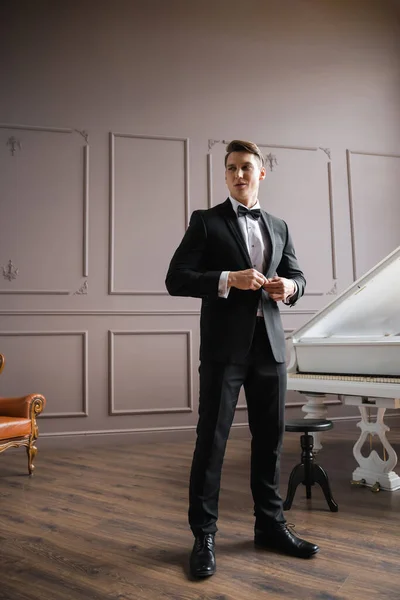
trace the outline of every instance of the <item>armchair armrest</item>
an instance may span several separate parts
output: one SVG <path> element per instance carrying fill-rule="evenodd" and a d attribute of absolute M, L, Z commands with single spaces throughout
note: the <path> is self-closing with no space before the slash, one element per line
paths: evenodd
<path fill-rule="evenodd" d="M 31 418 L 41 413 L 46 403 L 45 397 L 39 394 L 31 394 L 26 396 L 18 398 L 0 398 L 0 416 L 14 417 L 27 418 Z"/>

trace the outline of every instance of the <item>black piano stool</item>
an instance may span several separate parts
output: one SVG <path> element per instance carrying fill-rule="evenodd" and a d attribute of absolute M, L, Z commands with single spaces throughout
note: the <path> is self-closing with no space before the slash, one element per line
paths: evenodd
<path fill-rule="evenodd" d="M 309 433 L 326 431 L 333 428 L 332 421 L 321 419 L 304 419 L 288 420 L 285 425 L 285 430 L 289 432 L 302 432 L 300 440 L 302 450 L 301 459 L 301 463 L 296 465 L 291 472 L 288 485 L 287 497 L 283 504 L 284 510 L 290 510 L 297 487 L 301 482 L 306 488 L 306 495 L 307 499 L 311 499 L 311 488 L 316 482 L 320 485 L 330 509 L 333 513 L 338 511 L 338 506 L 332 496 L 328 477 L 326 471 L 314 461 L 313 442 L 313 436 Z"/>

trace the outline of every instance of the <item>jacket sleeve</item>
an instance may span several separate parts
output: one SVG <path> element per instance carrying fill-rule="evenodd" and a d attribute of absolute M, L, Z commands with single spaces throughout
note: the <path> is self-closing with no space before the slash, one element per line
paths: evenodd
<path fill-rule="evenodd" d="M 206 225 L 202 216 L 202 211 L 194 211 L 191 217 L 189 226 L 180 244 L 174 254 L 169 267 L 165 282 L 169 294 L 173 296 L 188 296 L 195 297 L 218 296 L 218 287 L 221 271 L 208 271 L 203 268 L 207 244 L 207 232 Z"/>
<path fill-rule="evenodd" d="M 293 306 L 304 293 L 306 282 L 304 275 L 299 266 L 290 234 L 286 223 L 285 222 L 286 232 L 286 242 L 283 251 L 281 260 L 277 268 L 277 272 L 278 276 L 294 280 L 297 285 L 297 291 L 290 299 L 289 306 Z"/>

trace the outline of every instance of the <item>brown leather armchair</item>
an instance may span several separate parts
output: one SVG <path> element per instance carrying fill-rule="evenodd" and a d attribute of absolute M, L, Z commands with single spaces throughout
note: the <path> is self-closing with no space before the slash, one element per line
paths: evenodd
<path fill-rule="evenodd" d="M 33 461 L 37 451 L 35 444 L 39 434 L 36 420 L 36 416 L 41 413 L 45 406 L 46 402 L 45 397 L 39 394 L 32 394 L 18 398 L 0 398 L 0 454 L 8 448 L 26 446 L 28 457 L 28 468 L 30 476 L 33 472 L 34 468 Z M 5 362 L 4 356 L 0 354 L 0 374 L 3 369 Z"/>

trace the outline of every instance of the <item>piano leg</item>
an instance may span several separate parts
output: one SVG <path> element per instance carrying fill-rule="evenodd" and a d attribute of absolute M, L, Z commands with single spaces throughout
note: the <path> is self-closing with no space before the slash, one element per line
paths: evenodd
<path fill-rule="evenodd" d="M 351 405 L 358 405 L 361 415 L 361 420 L 357 425 L 361 431 L 360 435 L 353 448 L 353 454 L 359 466 L 353 471 L 353 482 L 363 481 L 368 486 L 374 486 L 378 484 L 378 488 L 386 490 L 393 491 L 400 489 L 400 477 L 392 470 L 396 467 L 397 461 L 397 454 L 385 435 L 390 428 L 384 424 L 384 416 L 387 407 L 392 407 L 394 402 L 389 399 L 383 398 L 369 398 L 346 396 L 345 403 Z M 381 459 L 376 451 L 372 450 L 368 456 L 364 456 L 361 451 L 364 444 L 369 435 L 377 435 L 387 455 L 385 460 Z M 368 410 L 371 406 L 377 408 L 376 415 L 370 415 Z"/>

